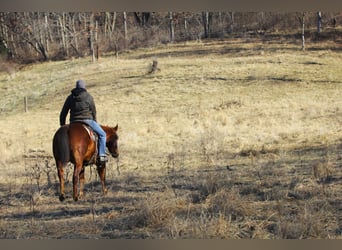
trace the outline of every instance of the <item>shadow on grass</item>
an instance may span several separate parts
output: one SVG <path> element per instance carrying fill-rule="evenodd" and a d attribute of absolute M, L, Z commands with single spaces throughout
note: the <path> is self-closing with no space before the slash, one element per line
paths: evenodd
<path fill-rule="evenodd" d="M 106 196 L 102 196 L 100 183 L 96 180 L 88 181 L 85 186 L 85 198 L 77 202 L 72 201 L 72 193 L 67 194 L 67 199 L 61 203 L 58 199 L 58 183 L 50 185 L 46 184 L 40 186 L 41 201 L 35 205 L 32 198 L 35 188 L 27 184 L 19 188 L 10 188 L 6 185 L 0 183 L 0 202 L 2 209 L 0 220 L 19 223 L 25 221 L 29 223 L 33 218 L 36 222 L 55 223 L 72 220 L 73 226 L 83 226 L 91 220 L 92 226 L 99 227 L 97 237 L 104 238 L 158 238 L 159 230 L 166 230 L 163 234 L 167 237 L 168 233 L 165 225 L 155 226 L 155 229 L 145 228 L 151 226 L 145 210 L 164 204 L 166 198 L 179 199 L 189 204 L 175 212 L 173 216 L 184 217 L 195 220 L 208 213 L 208 218 L 217 218 L 222 212 L 226 216 L 231 216 L 231 223 L 241 223 L 247 219 L 250 223 L 252 219 L 267 218 L 272 225 L 280 225 L 278 221 L 270 220 L 267 215 L 259 214 L 257 218 L 247 216 L 250 210 L 248 206 L 258 206 L 260 213 L 272 210 L 283 220 L 294 230 L 298 219 L 302 219 L 300 211 L 305 204 L 310 210 L 313 218 L 320 208 L 326 206 L 327 214 L 333 214 L 337 224 L 342 222 L 342 202 L 337 196 L 342 183 L 341 163 L 342 142 L 331 145 L 308 146 L 293 148 L 285 152 L 281 149 L 273 150 L 254 150 L 236 153 L 224 152 L 218 154 L 226 164 L 189 169 L 175 166 L 168 170 L 149 173 L 119 176 L 115 180 L 107 178 L 107 186 L 110 192 Z M 325 167 L 328 158 L 333 167 L 333 172 L 322 179 L 314 179 L 313 166 L 320 161 Z M 304 232 L 290 231 L 285 232 L 280 226 L 264 228 L 275 237 L 281 236 L 285 238 L 296 237 Z M 280 212 L 276 210 L 277 204 L 289 204 Z M 290 220 L 287 213 L 293 210 L 299 211 Z M 67 188 L 70 193 L 72 183 L 70 181 Z M 335 233 L 340 232 L 341 228 L 336 226 Z M 274 159 L 269 158 L 270 154 L 278 156 Z M 255 157 L 256 161 L 252 163 L 250 157 Z M 156 199 L 148 199 L 153 194 Z M 82 237 L 75 232 L 74 237 Z M 235 159 L 238 163 L 232 164 Z"/>

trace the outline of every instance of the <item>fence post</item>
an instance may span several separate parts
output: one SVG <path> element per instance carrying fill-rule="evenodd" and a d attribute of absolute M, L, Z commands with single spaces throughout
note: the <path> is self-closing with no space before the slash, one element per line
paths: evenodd
<path fill-rule="evenodd" d="M 28 112 L 28 105 L 27 96 L 25 96 L 24 99 L 24 104 L 25 112 Z"/>

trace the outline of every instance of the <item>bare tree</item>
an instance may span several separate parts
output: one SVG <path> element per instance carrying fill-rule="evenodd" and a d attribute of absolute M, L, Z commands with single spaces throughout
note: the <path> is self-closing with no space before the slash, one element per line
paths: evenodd
<path fill-rule="evenodd" d="M 304 52 L 305 48 L 305 19 L 306 15 L 304 11 L 302 14 L 301 22 L 302 28 L 302 49 Z"/>
<path fill-rule="evenodd" d="M 115 31 L 116 22 L 117 12 L 112 12 L 114 13 L 108 12 L 106 12 L 105 15 L 105 36 L 108 36 L 112 41 L 114 31 Z"/>
<path fill-rule="evenodd" d="M 70 13 L 70 23 L 71 29 L 70 27 L 70 32 L 72 32 L 72 35 L 74 44 L 71 44 L 71 45 L 75 51 L 78 56 L 82 55 L 81 54 L 79 50 L 79 49 L 78 32 L 75 24 L 76 20 L 75 21 L 76 14 L 74 13 Z"/>
<path fill-rule="evenodd" d="M 8 59 L 12 59 L 13 58 L 13 54 L 15 50 L 11 48 L 11 45 L 13 45 L 13 43 L 9 43 L 10 39 L 9 33 L 9 29 L 5 22 L 6 16 L 6 14 L 1 12 L 0 15 L 0 34 L 1 42 L 0 40 L 1 54 L 6 53 Z"/>
<path fill-rule="evenodd" d="M 322 22 L 322 15 L 320 11 L 318 11 L 317 14 L 317 33 L 319 34 L 321 32 Z"/>
<path fill-rule="evenodd" d="M 149 12 L 134 12 L 135 19 L 138 24 L 138 25 L 143 26 L 147 25 L 151 16 L 151 13 Z"/>
<path fill-rule="evenodd" d="M 37 54 L 41 56 L 43 60 L 48 60 L 49 57 L 46 45 L 46 27 L 44 24 L 44 15 L 38 12 L 36 13 L 27 13 L 10 13 L 9 18 L 9 22 L 4 23 L 7 27 L 7 31 L 11 33 L 9 41 L 11 42 L 14 49 L 14 51 L 19 50 L 19 47 L 29 50 L 30 48 L 34 50 Z M 28 55 L 23 54 L 24 57 Z"/>
<path fill-rule="evenodd" d="M 98 60 L 98 49 L 97 38 L 98 22 L 95 18 L 94 13 L 91 13 L 89 19 L 89 25 L 88 29 L 89 31 L 88 42 L 90 51 L 92 58 L 92 62 L 96 62 L 94 61 Z"/>
<path fill-rule="evenodd" d="M 127 35 L 127 16 L 126 12 L 123 12 L 124 28 L 124 47 L 127 48 L 127 38 L 128 40 Z"/>
<path fill-rule="evenodd" d="M 209 38 L 211 33 L 211 27 L 212 17 L 212 13 L 208 12 L 203 12 L 202 15 L 204 31 L 204 36 L 205 38 Z"/>
<path fill-rule="evenodd" d="M 58 15 L 58 20 L 59 32 L 61 39 L 61 44 L 64 52 L 67 57 L 69 54 L 68 45 L 66 35 L 67 37 L 66 26 L 66 13 L 62 13 Z"/>
<path fill-rule="evenodd" d="M 170 35 L 170 39 L 171 43 L 173 43 L 175 39 L 174 27 L 173 12 L 169 12 L 169 25 Z"/>
<path fill-rule="evenodd" d="M 234 30 L 234 12 L 230 12 L 230 17 L 231 21 L 229 27 L 230 25 L 230 31 L 233 32 Z"/>
<path fill-rule="evenodd" d="M 94 62 L 99 56 L 99 50 L 118 53 L 119 48 L 136 48 L 142 46 L 150 46 L 155 44 L 198 39 L 202 37 L 209 38 L 219 34 L 223 36 L 228 32 L 233 32 L 237 35 L 242 34 L 254 35 L 263 30 L 284 32 L 295 29 L 298 25 L 297 19 L 299 20 L 301 29 L 302 49 L 305 50 L 305 29 L 317 27 L 317 33 L 322 32 L 323 21 L 321 12 L 286 13 L 256 12 L 206 12 L 99 12 L 95 13 L 83 12 L 0 12 L 0 45 L 2 54 L 17 61 L 29 61 L 68 58 L 75 55 L 80 56 L 91 55 Z M 323 13 L 327 20 L 334 15 L 336 26 L 339 20 L 336 13 Z"/>

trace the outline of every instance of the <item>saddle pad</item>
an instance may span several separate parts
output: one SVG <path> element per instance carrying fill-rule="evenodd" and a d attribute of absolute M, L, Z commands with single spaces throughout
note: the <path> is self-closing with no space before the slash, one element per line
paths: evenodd
<path fill-rule="evenodd" d="M 91 139 L 91 140 L 96 141 L 96 136 L 92 129 L 88 126 L 84 124 L 81 125 L 85 128 L 89 135 Z"/>
<path fill-rule="evenodd" d="M 93 155 L 92 156 L 89 161 L 84 161 L 83 163 L 85 166 L 90 165 L 96 163 L 96 158 L 98 153 L 97 142 L 98 137 L 96 133 L 91 129 L 91 127 L 86 124 L 82 124 L 83 127 L 85 128 L 89 135 L 91 139 L 91 140 L 95 142 L 95 151 Z"/>

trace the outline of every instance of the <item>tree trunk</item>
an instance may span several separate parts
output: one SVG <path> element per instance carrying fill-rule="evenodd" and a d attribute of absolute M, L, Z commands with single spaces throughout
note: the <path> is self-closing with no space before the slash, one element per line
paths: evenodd
<path fill-rule="evenodd" d="M 73 15 L 71 21 L 71 26 L 73 34 L 72 33 L 74 43 L 74 47 L 73 45 L 75 51 L 77 55 L 77 56 L 81 56 L 80 52 L 79 51 L 78 39 L 77 32 L 75 25 L 75 15 Z"/>
<path fill-rule="evenodd" d="M 173 43 L 174 41 L 175 36 L 174 31 L 174 25 L 173 16 L 173 12 L 169 12 L 169 22 L 170 38 L 170 42 Z"/>
<path fill-rule="evenodd" d="M 41 54 L 43 56 L 43 60 L 45 61 L 48 60 L 49 56 L 48 58 L 48 54 L 45 47 L 42 43 L 38 42 L 35 44 L 37 45 L 37 49 Z"/>
<path fill-rule="evenodd" d="M 0 14 L 0 36 L 2 40 L 0 43 L 5 49 L 7 54 L 7 57 L 8 59 L 12 59 L 14 55 L 12 50 L 11 47 L 15 48 L 15 43 L 11 42 L 12 40 L 9 36 L 8 28 L 5 24 L 4 19 L 5 19 L 5 15 L 2 11 Z"/>
<path fill-rule="evenodd" d="M 305 12 L 303 12 L 302 17 L 302 21 L 301 19 L 302 23 L 302 49 L 304 52 L 305 48 Z"/>
<path fill-rule="evenodd" d="M 112 12 L 106 12 L 105 17 L 105 28 L 104 33 L 105 31 L 105 37 L 109 37 L 110 40 L 112 40 L 112 36 L 115 29 L 116 21 L 116 12 L 110 13 Z"/>
<path fill-rule="evenodd" d="M 63 51 L 64 51 L 64 52 L 67 57 L 69 53 L 68 52 L 67 44 L 65 34 L 65 29 L 66 31 L 65 24 L 65 13 L 61 13 L 61 15 L 58 15 L 58 18 L 61 38 Z"/>
<path fill-rule="evenodd" d="M 105 12 L 105 16 L 104 27 L 104 37 L 107 37 L 110 32 L 110 24 L 109 26 L 110 20 L 110 14 L 109 12 Z"/>
<path fill-rule="evenodd" d="M 217 13 L 219 14 L 219 26 L 220 32 L 222 35 L 223 36 L 224 36 L 224 32 L 225 34 L 224 29 L 223 21 L 222 12 Z"/>
<path fill-rule="evenodd" d="M 184 16 L 184 28 L 186 36 L 187 38 L 188 34 L 188 23 L 187 18 L 188 17 Z"/>
<path fill-rule="evenodd" d="M 318 11 L 317 14 L 317 33 L 320 34 L 322 25 L 322 16 L 320 11 Z"/>
<path fill-rule="evenodd" d="M 99 53 L 98 38 L 98 23 L 97 19 L 95 23 L 94 38 L 95 51 L 95 55 L 97 62 L 99 59 Z"/>
<path fill-rule="evenodd" d="M 127 16 L 126 12 L 123 12 L 124 26 L 124 46 L 126 50 L 127 47 Z"/>
<path fill-rule="evenodd" d="M 211 23 L 210 18 L 211 20 L 210 14 L 209 12 L 206 12 L 202 13 L 203 24 L 204 28 L 204 36 L 205 38 L 209 38 L 210 36 L 210 21 Z"/>
<path fill-rule="evenodd" d="M 44 40 L 45 38 L 45 45 L 47 53 L 49 53 L 49 28 L 48 17 L 46 13 L 44 14 L 44 18 L 45 26 L 44 24 L 45 29 L 44 36 L 45 34 Z"/>
<path fill-rule="evenodd" d="M 230 15 L 231 20 L 230 25 L 230 32 L 233 33 L 234 29 L 234 12 L 231 12 Z"/>
<path fill-rule="evenodd" d="M 96 60 L 95 41 L 95 30 L 94 17 L 94 13 L 91 13 L 90 17 L 89 18 L 89 33 L 88 42 L 90 50 L 90 51 L 92 58 L 92 60 L 93 64 Z"/>
<path fill-rule="evenodd" d="M 111 32 L 111 36 L 115 30 L 116 20 L 117 12 L 114 12 L 113 15 L 112 22 L 110 30 Z"/>

